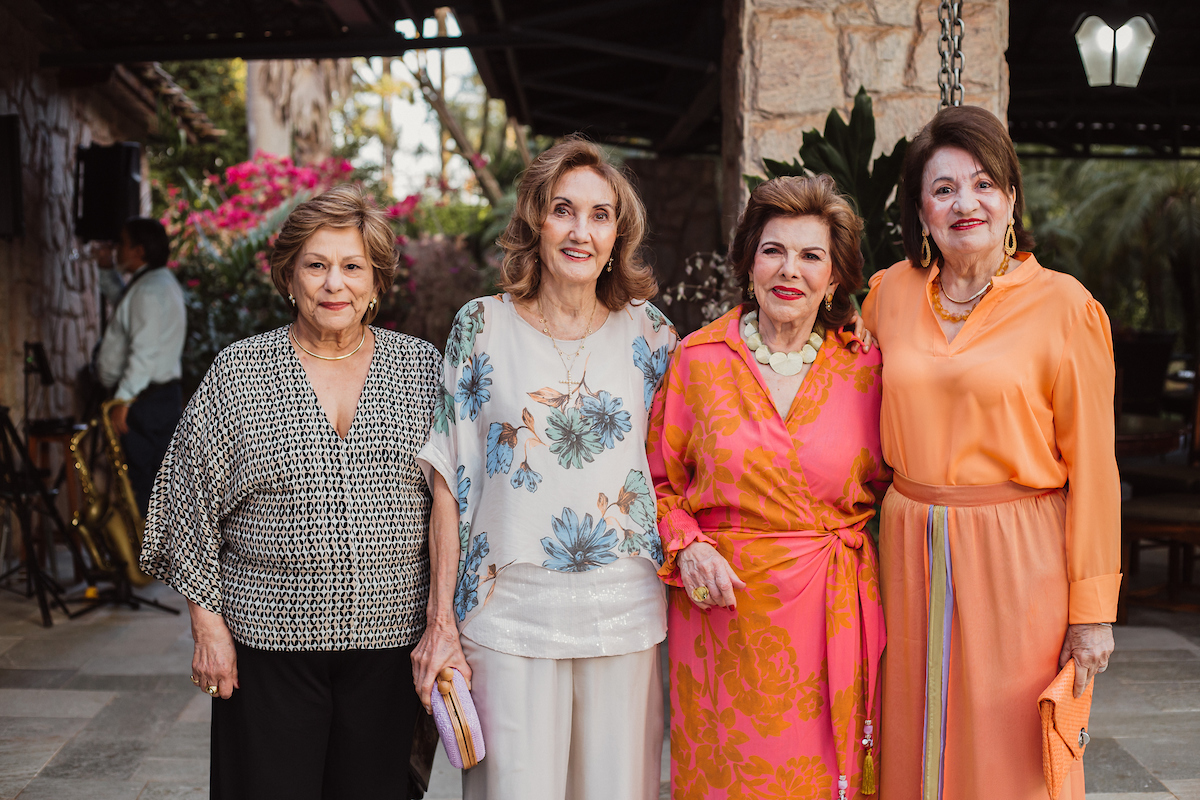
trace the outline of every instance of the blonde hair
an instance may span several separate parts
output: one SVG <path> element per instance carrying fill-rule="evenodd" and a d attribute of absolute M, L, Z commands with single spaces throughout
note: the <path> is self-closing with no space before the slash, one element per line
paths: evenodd
<path fill-rule="evenodd" d="M 520 181 L 513 215 L 497 243 L 505 252 L 500 272 L 499 287 L 519 300 L 529 300 L 538 296 L 541 278 L 539 255 L 542 228 L 549 213 L 554 190 L 560 180 L 570 171 L 581 168 L 590 169 L 606 180 L 615 195 L 617 235 L 612 254 L 612 271 L 602 270 L 596 286 L 596 297 L 611 310 L 620 309 L 632 300 L 646 300 L 656 295 L 658 288 L 652 269 L 643 261 L 640 252 L 647 226 L 645 209 L 633 185 L 623 173 L 608 163 L 599 147 L 578 135 L 567 138 L 545 151 L 528 167 Z"/>
<path fill-rule="evenodd" d="M 373 273 L 376 292 L 381 298 L 392 287 L 399 259 L 395 236 L 384 215 L 358 185 L 344 184 L 327 190 L 318 196 L 299 205 L 289 214 L 281 229 L 269 258 L 272 282 L 281 296 L 288 299 L 297 256 L 310 237 L 323 227 L 338 229 L 355 228 L 360 232 Z M 367 308 L 362 321 L 368 324 L 374 320 L 379 308 L 378 302 L 375 308 Z"/>
<path fill-rule="evenodd" d="M 817 320 L 827 328 L 841 328 L 852 318 L 854 310 L 850 296 L 861 287 L 864 259 L 861 249 L 862 221 L 845 198 L 838 192 L 835 181 L 829 175 L 822 174 L 810 177 L 782 177 L 767 181 L 755 188 L 739 220 L 736 232 L 729 248 L 727 262 L 747 295 L 756 252 L 763 232 L 769 220 L 779 217 L 815 216 L 826 224 L 830 232 L 832 279 L 837 285 L 829 311 L 820 303 Z M 744 301 L 748 308 L 757 309 L 757 300 L 750 298 Z"/>

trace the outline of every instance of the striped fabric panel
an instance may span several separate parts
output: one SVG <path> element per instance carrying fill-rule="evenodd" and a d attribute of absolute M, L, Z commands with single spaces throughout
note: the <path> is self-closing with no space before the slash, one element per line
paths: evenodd
<path fill-rule="evenodd" d="M 928 630 L 922 800 L 941 800 L 944 774 L 943 756 L 946 740 L 947 689 L 950 651 L 950 641 L 954 602 L 952 572 L 948 538 L 948 515 L 946 506 L 930 506 L 927 524 L 927 541 L 930 582 L 928 605 Z"/>

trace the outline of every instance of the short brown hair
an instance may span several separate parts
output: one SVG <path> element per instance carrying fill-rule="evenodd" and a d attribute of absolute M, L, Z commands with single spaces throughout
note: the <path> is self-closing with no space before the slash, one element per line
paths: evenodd
<path fill-rule="evenodd" d="M 832 310 L 826 311 L 823 301 L 819 306 L 817 320 L 828 329 L 840 328 L 849 322 L 855 312 L 850 296 L 861 287 L 864 259 L 861 248 L 862 220 L 855 212 L 847 199 L 838 192 L 835 181 L 828 175 L 823 174 L 810 177 L 781 177 L 764 182 L 754 189 L 740 218 L 728 252 L 727 262 L 747 297 L 745 304 L 748 310 L 758 309 L 758 301 L 748 295 L 755 255 L 765 226 L 774 218 L 816 216 L 827 225 L 830 233 L 832 276 L 837 285 L 831 304 Z"/>
<path fill-rule="evenodd" d="M 607 161 L 599 147 L 580 136 L 574 135 L 563 140 L 542 153 L 526 170 L 520 181 L 513 215 L 497 243 L 504 251 L 498 286 L 518 300 L 528 300 L 538 296 L 541 278 L 539 259 L 541 229 L 549 213 L 554 189 L 563 176 L 574 169 L 583 168 L 591 169 L 607 181 L 616 198 L 617 237 L 613 249 L 612 271 L 603 270 L 597 282 L 596 295 L 610 310 L 620 309 L 632 300 L 646 300 L 657 294 L 657 283 L 651 269 L 642 259 L 641 250 L 647 227 L 645 207 L 630 180 Z"/>
<path fill-rule="evenodd" d="M 344 184 L 329 189 L 316 197 L 297 206 L 285 220 L 270 256 L 271 277 L 276 290 L 286 299 L 289 295 L 297 256 L 310 237 L 323 227 L 338 229 L 356 228 L 362 236 L 368 260 L 373 268 L 374 283 L 381 300 L 392 286 L 399 261 L 395 235 L 388 223 L 385 215 L 357 185 Z M 374 309 L 368 308 L 363 318 L 364 323 L 372 322 L 379 308 L 378 302 Z"/>
<path fill-rule="evenodd" d="M 905 253 L 912 265 L 920 267 L 922 226 L 919 216 L 924 168 L 938 150 L 948 147 L 960 148 L 970 154 L 997 185 L 1007 194 L 1010 187 L 1015 191 L 1013 221 L 1018 250 L 1030 251 L 1034 245 L 1034 238 L 1023 226 L 1024 197 L 1020 164 L 1007 130 L 997 117 L 982 108 L 971 106 L 950 107 L 940 110 L 914 139 L 907 150 L 903 164 L 900 192 L 902 219 L 902 234 Z M 941 255 L 935 241 L 929 236 L 930 250 L 935 261 Z"/>

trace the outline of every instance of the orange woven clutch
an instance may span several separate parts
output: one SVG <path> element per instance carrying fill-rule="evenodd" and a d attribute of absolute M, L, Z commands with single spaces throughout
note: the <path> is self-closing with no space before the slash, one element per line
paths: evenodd
<path fill-rule="evenodd" d="M 1073 698 L 1073 688 L 1075 677 L 1075 661 L 1071 658 L 1065 666 L 1038 699 L 1042 731 L 1043 773 L 1051 800 L 1057 799 L 1075 761 L 1082 759 L 1086 744 L 1090 739 L 1087 728 L 1092 698 L 1094 681 L 1090 681 L 1080 698 Z"/>

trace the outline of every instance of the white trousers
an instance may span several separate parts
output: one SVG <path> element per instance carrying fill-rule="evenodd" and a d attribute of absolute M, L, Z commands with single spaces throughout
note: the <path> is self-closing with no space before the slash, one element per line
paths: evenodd
<path fill-rule="evenodd" d="M 658 800 L 663 733 L 663 702 L 661 668 L 656 647 L 626 655 L 571 659 L 538 659 L 505 654 L 484 647 L 463 636 L 461 644 L 472 671 L 472 697 L 479 713 L 487 754 L 481 763 L 463 774 L 463 800 Z"/>

